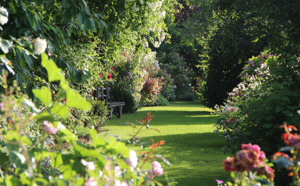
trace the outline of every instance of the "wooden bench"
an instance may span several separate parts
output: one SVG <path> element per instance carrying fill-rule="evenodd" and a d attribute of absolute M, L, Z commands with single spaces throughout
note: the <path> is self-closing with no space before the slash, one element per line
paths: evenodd
<path fill-rule="evenodd" d="M 109 117 L 111 120 L 113 114 L 120 118 L 122 117 L 122 113 L 123 107 L 125 104 L 125 102 L 111 102 L 109 101 L 110 97 L 109 93 L 110 89 L 109 87 L 99 87 L 94 90 L 93 95 L 94 99 L 99 100 L 105 100 L 105 104 L 107 105 L 110 112 Z"/>

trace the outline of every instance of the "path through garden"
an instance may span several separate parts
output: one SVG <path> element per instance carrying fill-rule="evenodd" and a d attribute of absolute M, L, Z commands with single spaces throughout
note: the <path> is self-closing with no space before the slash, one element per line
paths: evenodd
<path fill-rule="evenodd" d="M 228 154 L 225 155 L 222 148 L 225 142 L 222 133 L 214 133 L 214 124 L 217 118 L 210 113 L 213 111 L 201 105 L 197 100 L 193 102 L 172 102 L 167 106 L 145 107 L 132 114 L 124 114 L 122 119 L 114 118 L 109 124 L 105 126 L 109 133 L 116 135 L 121 139 L 129 139 L 133 131 L 132 127 L 120 124 L 124 122 L 131 122 L 137 124 L 137 130 L 139 125 L 136 121 L 144 118 L 149 111 L 154 116 L 150 124 L 150 128 L 158 129 L 160 133 L 154 130 L 143 130 L 138 136 L 143 138 L 142 141 L 151 144 L 151 138 L 156 142 L 161 140 L 165 140 L 165 145 L 159 147 L 155 153 L 159 154 L 171 162 L 172 166 L 162 163 L 163 167 L 169 178 L 173 178 L 177 181 L 179 186 L 208 186 L 217 185 L 216 179 L 223 180 L 227 180 L 231 176 L 222 169 L 222 162 Z M 164 185 L 167 185 L 163 176 L 157 179 Z M 142 150 L 141 146 L 131 147 L 138 152 Z"/>

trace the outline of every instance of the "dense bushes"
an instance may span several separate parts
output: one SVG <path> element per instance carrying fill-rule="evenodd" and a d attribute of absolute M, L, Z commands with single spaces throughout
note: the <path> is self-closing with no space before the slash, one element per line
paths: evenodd
<path fill-rule="evenodd" d="M 125 106 L 123 108 L 123 112 L 126 113 L 130 113 L 134 112 L 138 109 L 136 101 L 133 96 L 131 92 L 123 87 L 118 86 L 114 85 L 116 86 L 112 86 L 110 93 L 111 99 L 113 101 L 118 101 L 125 102 Z"/>
<path fill-rule="evenodd" d="M 283 144 L 278 137 L 281 131 L 277 126 L 286 122 L 299 128 L 300 119 L 296 112 L 300 107 L 299 97 L 300 95 L 300 78 L 299 73 L 300 71 L 299 60 L 296 56 L 284 54 L 273 55 L 266 51 L 257 56 L 250 58 L 241 75 L 243 81 L 237 87 L 233 89 L 223 106 L 216 106 L 216 112 L 220 117 L 216 125 L 218 129 L 225 129 L 224 134 L 227 144 L 227 150 L 236 151 L 237 147 L 242 143 L 252 143 L 259 144 L 269 156 L 271 152 L 275 152 Z"/>

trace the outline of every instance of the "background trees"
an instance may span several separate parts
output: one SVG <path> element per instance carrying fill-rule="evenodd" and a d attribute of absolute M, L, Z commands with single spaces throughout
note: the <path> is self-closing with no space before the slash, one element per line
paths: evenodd
<path fill-rule="evenodd" d="M 205 84 L 202 90 L 202 94 L 204 102 L 207 106 L 212 107 L 216 104 L 222 104 L 228 93 L 240 81 L 238 76 L 242 69 L 242 64 L 248 58 L 259 53 L 264 48 L 270 48 L 273 53 L 285 52 L 294 54 L 299 52 L 299 5 L 299 1 L 293 1 L 286 3 L 282 1 L 241 1 L 240 0 L 227 2 L 221 1 L 216 2 L 216 8 L 212 8 L 215 12 L 215 19 L 218 20 L 216 32 L 214 32 L 208 43 L 209 52 L 208 53 L 208 62 L 209 66 L 205 80 Z"/>

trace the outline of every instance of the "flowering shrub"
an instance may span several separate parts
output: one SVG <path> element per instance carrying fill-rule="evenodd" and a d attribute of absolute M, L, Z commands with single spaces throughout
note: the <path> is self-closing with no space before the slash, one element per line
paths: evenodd
<path fill-rule="evenodd" d="M 238 151 L 234 157 L 227 157 L 223 162 L 224 165 L 223 170 L 233 172 L 232 176 L 234 179 L 234 183 L 240 185 L 255 185 L 266 184 L 271 185 L 274 178 L 274 171 L 266 162 L 266 157 L 264 152 L 259 149 L 261 148 L 257 145 L 253 145 L 250 143 L 241 145 L 242 150 Z M 222 184 L 223 182 L 217 179 L 218 185 Z M 228 183 L 224 185 L 231 185 Z"/>
<path fill-rule="evenodd" d="M 158 78 L 149 78 L 144 85 L 142 91 L 141 90 L 143 97 L 144 95 L 142 102 L 143 105 L 155 105 L 155 104 L 157 100 L 163 84 L 162 79 Z"/>
<path fill-rule="evenodd" d="M 6 91 L 6 95 L 1 95 L 0 112 L 1 117 L 0 122 L 1 126 L 0 139 L 1 148 L 0 149 L 0 169 L 1 173 L 0 180 L 0 184 L 15 185 L 125 185 L 141 185 L 154 184 L 155 181 L 153 175 L 158 176 L 163 174 L 163 170 L 158 162 L 154 162 L 151 170 L 140 170 L 145 163 L 154 158 L 153 153 L 155 149 L 165 142 L 154 143 L 150 146 L 151 150 L 143 154 L 142 158 L 144 159 L 142 166 L 138 168 L 139 161 L 135 151 L 129 150 L 124 143 L 113 140 L 107 142 L 97 135 L 96 129 L 89 130 L 92 138 L 92 142 L 88 144 L 84 144 L 78 141 L 77 136 L 67 129 L 60 121 L 69 115 L 68 108 L 71 107 L 86 111 L 91 108 L 91 104 L 83 98 L 77 92 L 70 88 L 61 71 L 52 60 L 48 60 L 46 54 L 42 54 L 42 66 L 47 69 L 49 83 L 61 82 L 59 92 L 63 92 L 66 94 L 58 94 L 58 100 L 62 99 L 66 99 L 65 104 L 51 99 L 51 91 L 46 86 L 32 91 L 46 109 L 39 110 L 34 103 L 24 98 L 15 99 L 7 84 L 6 78 L 3 79 L 3 85 Z M 149 129 L 149 123 L 153 116 L 147 114 L 146 118 L 140 121 L 143 127 L 147 126 Z M 61 148 L 63 143 L 68 143 L 68 149 Z M 148 176 L 148 172 L 153 172 L 153 174 Z"/>
<path fill-rule="evenodd" d="M 294 87 L 300 87 L 299 67 L 299 58 L 283 54 L 279 55 L 274 55 L 266 50 L 257 56 L 250 58 L 241 74 L 242 82 L 230 92 L 228 97 L 223 106 L 215 105 L 215 113 L 220 115 L 216 125 L 217 131 L 224 130 L 224 135 L 227 143 L 225 148 L 232 152 L 236 151 L 239 144 L 249 142 L 259 144 L 269 156 L 280 147 L 282 142 L 276 138 L 281 132 L 273 123 L 279 123 L 288 122 L 296 126 L 299 125 L 300 119 L 297 114 L 297 110 L 299 107 L 299 101 L 297 97 L 300 96 L 300 89 Z M 270 147 L 270 143 L 275 144 Z"/>
<path fill-rule="evenodd" d="M 296 127 L 292 125 L 288 125 L 285 123 L 286 124 L 280 126 L 280 128 L 284 128 L 285 132 L 282 136 L 283 141 L 289 146 L 281 148 L 280 147 L 280 151 L 275 153 L 273 156 L 273 160 L 275 165 L 280 169 L 287 169 L 289 172 L 288 176 L 290 176 L 293 178 L 292 181 L 292 185 L 299 185 L 300 181 L 299 173 L 300 167 L 298 162 L 299 162 L 300 137 L 297 133 L 293 133 L 298 130 L 297 129 Z"/>

